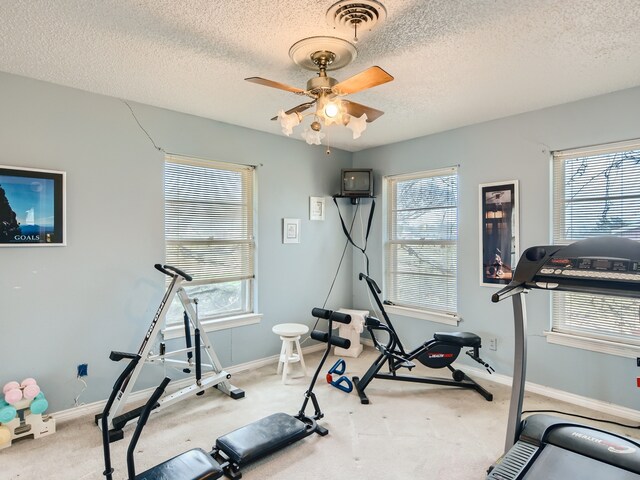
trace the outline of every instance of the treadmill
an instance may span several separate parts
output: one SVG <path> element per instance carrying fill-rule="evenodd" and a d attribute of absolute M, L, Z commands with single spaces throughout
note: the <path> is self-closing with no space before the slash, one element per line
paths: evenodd
<path fill-rule="evenodd" d="M 513 303 L 515 334 L 514 370 L 511 399 L 504 455 L 489 470 L 487 480 L 550 480 L 591 479 L 640 480 L 640 442 L 623 436 L 549 415 L 535 414 L 521 420 L 526 373 L 527 345 L 525 293 L 532 289 L 567 291 L 639 298 L 640 294 L 640 242 L 624 238 L 606 236 L 586 239 L 567 246 L 539 246 L 528 248 L 521 256 L 511 282 L 492 296 L 494 304 L 511 296 Z"/>

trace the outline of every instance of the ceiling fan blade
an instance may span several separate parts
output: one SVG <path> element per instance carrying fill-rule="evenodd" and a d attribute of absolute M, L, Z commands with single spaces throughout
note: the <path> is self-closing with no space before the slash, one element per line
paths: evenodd
<path fill-rule="evenodd" d="M 295 112 L 299 113 L 309 108 L 315 104 L 315 101 L 310 101 L 312 102 L 307 102 L 299 105 L 290 109 L 285 112 L 288 115 Z M 272 118 L 270 119 L 272 120 L 276 120 L 279 118 L 276 116 Z"/>
<path fill-rule="evenodd" d="M 395 78 L 378 66 L 374 66 L 335 85 L 332 89 L 333 92 L 339 95 L 345 95 L 354 93 L 386 83 L 393 80 Z"/>
<path fill-rule="evenodd" d="M 343 100 L 343 106 L 344 104 L 348 114 L 355 117 L 359 117 L 366 113 L 367 115 L 367 123 L 371 123 L 385 113 L 379 110 L 346 100 Z"/>
<path fill-rule="evenodd" d="M 283 90 L 288 91 L 294 93 L 304 93 L 304 90 L 281 83 L 273 81 L 259 77 L 249 77 L 244 80 L 254 83 Z"/>

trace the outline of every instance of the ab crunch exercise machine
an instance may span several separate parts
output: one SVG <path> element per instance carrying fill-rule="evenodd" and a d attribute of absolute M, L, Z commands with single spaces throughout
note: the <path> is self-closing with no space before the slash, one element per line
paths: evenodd
<path fill-rule="evenodd" d="M 350 348 L 350 341 L 332 334 L 334 321 L 347 324 L 352 320 L 349 315 L 320 308 L 314 308 L 311 313 L 317 318 L 328 320 L 327 333 L 315 330 L 311 332 L 311 338 L 327 344 L 322 358 L 313 376 L 299 412 L 295 415 L 276 413 L 233 431 L 217 439 L 213 450 L 209 453 L 199 448 L 192 449 L 168 460 L 140 474 L 136 474 L 133 455 L 142 430 L 151 412 L 156 409 L 169 379 L 165 378 L 145 405 L 141 407 L 137 425 L 127 451 L 128 480 L 211 480 L 220 478 L 223 474 L 232 479 L 242 478 L 241 468 L 263 458 L 315 433 L 325 437 L 329 431 L 316 423 L 324 416 L 313 390 L 319 374 L 330 352 L 331 346 Z M 141 355 L 134 355 L 113 386 L 112 392 L 101 417 L 105 470 L 103 474 L 107 480 L 112 480 L 113 476 L 110 453 L 110 432 L 107 425 L 110 412 L 118 394 L 141 361 Z M 309 416 L 306 412 L 309 400 L 313 404 L 314 414 Z"/>
<path fill-rule="evenodd" d="M 156 264 L 155 268 L 172 279 L 140 347 L 137 354 L 111 351 L 110 360 L 117 361 L 139 357 L 138 361 L 121 384 L 113 402 L 106 424 L 110 431 L 110 442 L 122 439 L 122 429 L 129 422 L 139 417 L 142 412 L 143 406 L 123 413 L 128 398 L 137 379 L 145 363 L 182 366 L 184 373 L 193 373 L 193 383 L 160 399 L 154 407 L 154 412 L 194 395 L 201 395 L 206 388 L 214 387 L 235 399 L 244 398 L 244 391 L 231 385 L 229 381 L 231 375 L 224 370 L 207 335 L 203 331 L 197 312 L 197 299 L 190 299 L 181 283 L 191 281 L 192 277 L 179 269 L 171 266 Z M 154 353 L 152 349 L 158 336 L 165 325 L 165 318 L 175 296 L 179 299 L 184 310 L 184 324 L 186 348 L 173 351 L 166 351 L 164 342 L 159 343 L 159 352 Z M 210 363 L 202 364 L 202 351 L 203 349 Z M 186 360 L 178 360 L 169 357 L 186 354 Z M 96 423 L 102 427 L 101 415 L 96 415 Z M 209 369 L 207 373 L 203 374 L 202 367 Z"/>
<path fill-rule="evenodd" d="M 302 439 L 315 433 L 324 436 L 328 434 L 328 430 L 316 423 L 324 416 L 321 410 L 313 389 L 322 368 L 329 354 L 332 345 L 342 348 L 349 348 L 351 341 L 332 334 L 334 321 L 340 323 L 347 324 L 351 323 L 351 316 L 346 314 L 320 308 L 313 308 L 312 315 L 317 318 L 327 320 L 328 324 L 327 333 L 313 330 L 310 335 L 312 339 L 327 343 L 323 356 L 315 371 L 299 412 L 295 416 L 284 413 L 277 413 L 251 423 L 217 439 L 213 452 L 214 457 L 222 462 L 225 475 L 233 479 L 240 479 L 242 475 L 241 468 Z M 305 412 L 310 399 L 314 408 L 314 414 L 309 417 Z"/>
<path fill-rule="evenodd" d="M 369 400 L 364 390 L 374 378 L 450 386 L 475 390 L 488 401 L 492 401 L 493 395 L 469 377 L 462 371 L 450 365 L 457 359 L 461 349 L 466 347 L 471 348 L 466 353 L 474 360 L 484 366 L 490 374 L 494 369 L 479 357 L 479 350 L 481 346 L 481 339 L 478 335 L 468 332 L 435 333 L 433 338 L 411 351 L 405 350 L 390 320 L 379 297 L 381 290 L 373 279 L 361 272 L 358 279 L 365 280 L 384 319 L 384 323 L 373 317 L 367 317 L 364 322 L 370 334 L 375 347 L 381 353 L 362 377 L 353 377 L 353 382 L 362 404 L 368 404 Z M 446 367 L 451 371 L 453 379 L 399 375 L 396 373 L 402 368 L 407 368 L 410 372 L 416 365 L 412 361 L 416 359 L 427 367 L 437 369 Z M 389 340 L 384 344 L 378 340 L 375 332 L 385 332 Z M 388 367 L 388 373 L 378 373 L 386 363 Z"/>

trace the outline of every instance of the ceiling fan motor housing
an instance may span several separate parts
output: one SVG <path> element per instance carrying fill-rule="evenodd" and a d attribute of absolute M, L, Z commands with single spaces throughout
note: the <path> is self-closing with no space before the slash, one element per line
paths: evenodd
<path fill-rule="evenodd" d="M 318 94 L 322 91 L 331 91 L 332 87 L 339 82 L 334 78 L 326 76 L 318 76 L 310 79 L 307 83 L 307 91 L 311 93 L 318 93 Z"/>

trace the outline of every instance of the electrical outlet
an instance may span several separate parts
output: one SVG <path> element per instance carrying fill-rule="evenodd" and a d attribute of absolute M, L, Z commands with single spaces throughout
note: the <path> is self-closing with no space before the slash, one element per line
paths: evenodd
<path fill-rule="evenodd" d="M 79 364 L 77 367 L 77 377 L 83 377 L 88 375 L 88 364 Z"/>
<path fill-rule="evenodd" d="M 493 351 L 496 351 L 497 349 L 497 339 L 496 337 L 493 337 L 489 338 L 489 349 Z"/>

